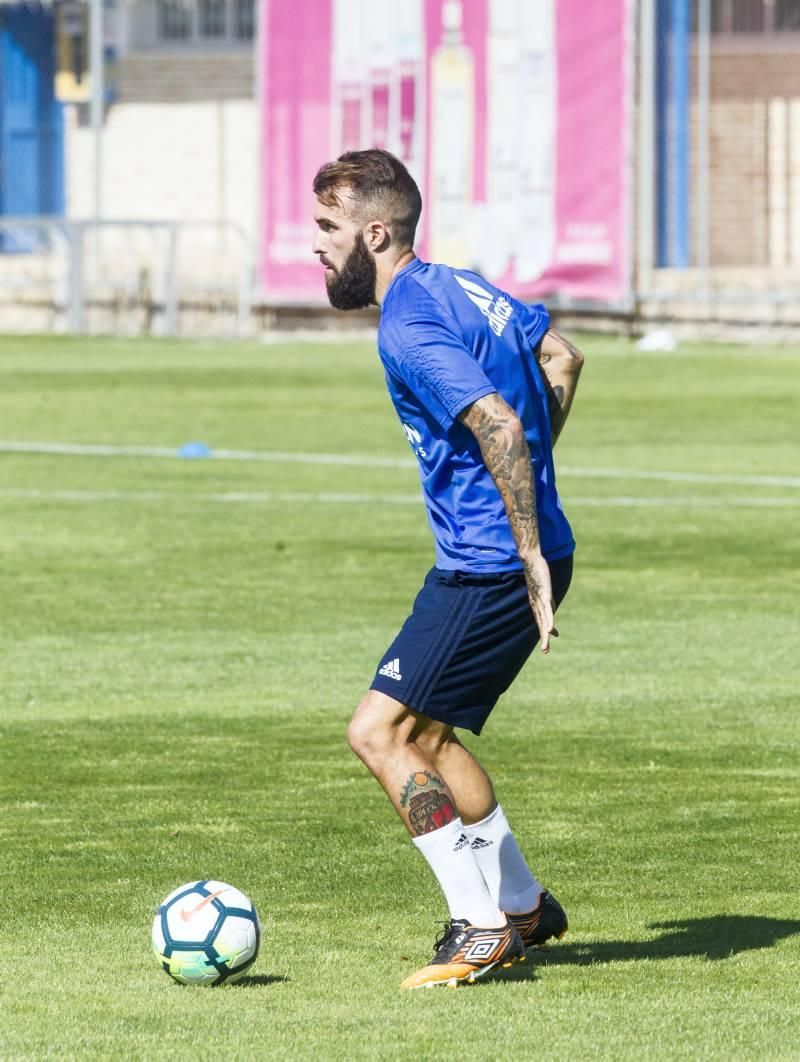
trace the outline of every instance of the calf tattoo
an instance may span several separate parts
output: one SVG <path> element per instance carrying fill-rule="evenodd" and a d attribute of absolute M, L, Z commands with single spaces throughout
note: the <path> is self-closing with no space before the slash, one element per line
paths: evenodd
<path fill-rule="evenodd" d="M 457 817 L 457 812 L 444 782 L 439 778 L 427 771 L 420 771 L 410 775 L 400 794 L 400 804 L 403 808 L 407 807 L 411 828 L 416 835 L 421 835 L 443 827 Z"/>

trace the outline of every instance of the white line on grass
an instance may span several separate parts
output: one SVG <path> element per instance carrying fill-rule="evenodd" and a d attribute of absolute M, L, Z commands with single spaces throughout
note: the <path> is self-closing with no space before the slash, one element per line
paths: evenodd
<path fill-rule="evenodd" d="M 747 486 L 770 486 L 800 488 L 800 477 L 789 477 L 766 475 L 736 475 L 724 474 L 593 468 L 568 467 L 557 467 L 557 475 L 591 479 L 621 479 L 706 484 L 740 485 Z"/>
<path fill-rule="evenodd" d="M 12 499 L 94 503 L 119 501 L 128 502 L 196 502 L 218 504 L 260 504 L 283 503 L 393 505 L 422 505 L 421 494 L 372 494 L 325 492 L 247 492 L 243 491 L 214 493 L 106 490 L 50 490 L 22 488 L 0 488 L 0 498 Z M 569 497 L 568 507 L 709 508 L 750 508 L 791 507 L 799 505 L 794 497 L 729 498 L 685 497 L 664 498 L 627 496 L 595 497 Z"/>
<path fill-rule="evenodd" d="M 800 488 L 800 477 L 764 475 L 737 475 L 710 473 L 559 466 L 558 476 L 591 479 L 613 479 L 711 484 Z M 291 452 L 212 449 L 208 458 L 214 460 L 251 461 L 290 464 L 335 465 L 362 467 L 402 468 L 416 467 L 416 461 L 410 457 L 398 458 L 361 454 L 306 453 Z M 179 458 L 179 449 L 172 447 L 120 446 L 113 445 L 15 441 L 0 441 L 0 452 L 76 456 Z"/>
<path fill-rule="evenodd" d="M 324 465 L 347 465 L 361 467 L 384 467 L 388 468 L 413 467 L 417 464 L 412 458 L 396 458 L 357 454 L 303 453 L 218 449 L 212 449 L 206 459 L 272 463 Z M 79 456 L 177 458 L 181 456 L 177 447 L 124 446 L 8 441 L 0 441 L 0 452 Z"/>

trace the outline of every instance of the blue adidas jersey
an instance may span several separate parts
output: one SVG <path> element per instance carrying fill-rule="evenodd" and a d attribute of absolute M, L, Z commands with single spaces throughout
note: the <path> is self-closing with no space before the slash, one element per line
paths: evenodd
<path fill-rule="evenodd" d="M 524 427 L 532 457 L 542 553 L 551 562 L 572 553 L 575 543 L 556 491 L 547 397 L 533 352 L 549 326 L 549 316 L 543 306 L 527 307 L 474 273 L 415 259 L 392 279 L 382 304 L 377 343 L 390 395 L 418 462 L 427 514 L 436 542 L 436 566 L 445 569 L 488 573 L 522 568 L 501 496 L 484 463 L 476 438 L 456 417 L 468 406 L 488 393 L 497 392 L 515 409 Z"/>

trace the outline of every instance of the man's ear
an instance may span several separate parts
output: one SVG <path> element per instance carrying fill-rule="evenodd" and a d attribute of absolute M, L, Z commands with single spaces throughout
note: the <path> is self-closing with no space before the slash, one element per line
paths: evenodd
<path fill-rule="evenodd" d="M 365 227 L 364 238 L 367 247 L 371 252 L 376 253 L 383 251 L 388 247 L 391 241 L 391 236 L 385 223 L 376 220 L 371 222 Z"/>

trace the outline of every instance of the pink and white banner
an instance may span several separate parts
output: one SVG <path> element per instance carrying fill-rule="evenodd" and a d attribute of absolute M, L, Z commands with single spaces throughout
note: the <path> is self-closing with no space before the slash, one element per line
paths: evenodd
<path fill-rule="evenodd" d="M 404 160 L 420 185 L 425 206 L 415 248 L 422 258 L 475 269 L 519 297 L 553 294 L 611 301 L 624 299 L 629 287 L 628 136 L 631 101 L 629 0 L 611 0 L 590 4 L 582 0 L 263 0 L 261 31 L 263 151 L 260 274 L 265 296 L 273 301 L 325 302 L 324 280 L 311 250 L 313 236 L 311 183 L 318 166 L 349 149 L 385 146 Z"/>

